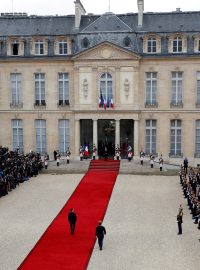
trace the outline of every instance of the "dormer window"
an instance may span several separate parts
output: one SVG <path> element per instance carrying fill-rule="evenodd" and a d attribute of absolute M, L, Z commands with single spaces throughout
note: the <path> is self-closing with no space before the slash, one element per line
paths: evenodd
<path fill-rule="evenodd" d="M 156 53 L 156 38 L 149 38 L 148 41 L 147 48 L 147 52 L 150 53 Z"/>
<path fill-rule="evenodd" d="M 31 41 L 30 44 L 30 54 L 32 55 L 41 56 L 48 55 L 48 39 L 46 37 L 38 36 L 33 37 L 35 36 L 33 36 Z"/>
<path fill-rule="evenodd" d="M 200 34 L 199 33 L 193 36 L 194 40 L 194 53 L 200 53 Z"/>
<path fill-rule="evenodd" d="M 24 54 L 24 40 L 21 38 L 13 37 L 9 37 L 7 40 L 6 44 L 7 50 L 7 55 L 10 56 L 23 56 Z"/>
<path fill-rule="evenodd" d="M 44 55 L 44 42 L 41 40 L 37 40 L 35 43 L 35 55 Z"/>
<path fill-rule="evenodd" d="M 67 55 L 68 54 L 67 45 L 67 41 L 63 40 L 61 40 L 58 42 L 59 48 L 59 55 Z"/>
<path fill-rule="evenodd" d="M 14 55 L 19 55 L 19 43 L 17 41 L 13 41 L 15 42 L 11 44 L 11 54 Z"/>
<path fill-rule="evenodd" d="M 182 52 L 182 38 L 180 37 L 175 37 L 173 41 L 173 53 L 178 53 Z"/>
<path fill-rule="evenodd" d="M 89 42 L 87 38 L 84 38 L 82 41 L 82 48 L 88 48 L 89 46 Z"/>
<path fill-rule="evenodd" d="M 158 35 L 154 33 L 150 33 L 150 34 L 144 36 L 143 41 L 143 52 L 148 54 L 152 54 L 152 53 L 156 54 L 161 53 L 161 37 Z"/>
<path fill-rule="evenodd" d="M 131 41 L 129 37 L 126 37 L 124 40 L 124 47 L 130 47 L 131 43 Z"/>
<path fill-rule="evenodd" d="M 168 44 L 168 52 L 171 53 L 187 53 L 187 36 L 185 34 L 181 33 L 176 33 L 171 35 L 167 38 L 169 39 Z"/>

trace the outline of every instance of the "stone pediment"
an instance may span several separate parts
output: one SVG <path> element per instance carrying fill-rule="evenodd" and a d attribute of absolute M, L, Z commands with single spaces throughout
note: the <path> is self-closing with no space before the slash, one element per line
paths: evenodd
<path fill-rule="evenodd" d="M 73 59 L 80 60 L 126 60 L 136 60 L 140 59 L 140 56 L 137 54 L 125 49 L 111 43 L 107 42 L 103 42 L 103 43 L 79 53 L 73 57 Z"/>

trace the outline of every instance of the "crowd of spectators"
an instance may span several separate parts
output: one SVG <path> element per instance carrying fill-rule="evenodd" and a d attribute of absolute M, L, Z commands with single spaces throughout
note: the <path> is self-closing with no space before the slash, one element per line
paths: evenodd
<path fill-rule="evenodd" d="M 15 151 L 11 151 L 6 147 L 4 147 L 0 146 L 0 197 L 7 195 L 8 193 L 14 189 L 21 183 L 25 181 L 29 180 L 30 177 L 37 176 L 40 170 L 42 169 L 43 165 L 40 154 L 32 151 L 29 153 L 25 155 L 24 154 L 20 154 L 18 149 Z"/>
<path fill-rule="evenodd" d="M 181 166 L 181 169 L 179 173 L 180 179 L 180 184 L 182 185 L 184 197 L 187 199 L 188 207 L 191 213 L 192 218 L 194 222 L 194 224 L 197 224 L 197 228 L 200 229 L 200 168 L 195 169 L 191 167 L 188 167 L 188 173 L 185 169 L 184 166 Z"/>

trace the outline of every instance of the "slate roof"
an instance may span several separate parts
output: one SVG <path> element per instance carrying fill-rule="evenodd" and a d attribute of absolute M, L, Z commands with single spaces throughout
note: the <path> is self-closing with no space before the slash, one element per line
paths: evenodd
<path fill-rule="evenodd" d="M 180 31 L 184 32 L 191 31 L 195 31 L 199 32 L 200 30 L 200 11 L 198 12 L 177 12 L 159 13 L 155 13 L 151 12 L 147 13 L 144 13 L 143 18 L 143 24 L 142 28 L 137 26 L 138 15 L 136 14 L 125 14 L 119 15 L 117 16 L 133 29 L 133 31 L 142 32 L 157 32 L 162 33 L 171 32 L 171 33 Z"/>
<path fill-rule="evenodd" d="M 181 31 L 184 32 L 200 32 L 200 12 L 182 12 L 160 13 L 144 13 L 143 20 L 143 27 L 137 27 L 138 13 L 124 14 L 116 15 L 112 13 L 106 13 L 102 15 L 86 15 L 82 16 L 79 32 L 74 27 L 75 15 L 61 16 L 25 16 L 21 17 L 17 16 L 0 16 L 0 36 L 8 36 L 17 35 L 21 36 L 44 35 L 67 35 L 81 33 L 115 32 L 129 32 L 131 31 L 140 33 L 147 32 L 158 32 L 156 33 L 177 32 Z"/>
<path fill-rule="evenodd" d="M 80 32 L 85 33 L 89 33 L 106 32 L 132 32 L 132 29 L 125 23 L 116 15 L 110 12 L 107 12 L 101 16 L 92 23 L 87 26 L 87 27 Z"/>
<path fill-rule="evenodd" d="M 74 17 L 73 15 L 71 16 L 29 16 L 25 17 L 11 16 L 6 16 L 8 17 L 1 16 L 0 19 L 0 36 L 22 36 L 45 35 L 67 35 L 74 34 L 75 30 L 74 29 Z"/>

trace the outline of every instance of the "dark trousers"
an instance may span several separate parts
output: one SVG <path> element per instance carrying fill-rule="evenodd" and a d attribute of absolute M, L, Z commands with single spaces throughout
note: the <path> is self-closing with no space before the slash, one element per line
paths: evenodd
<path fill-rule="evenodd" d="M 71 234 L 74 234 L 75 228 L 76 223 L 71 223 L 70 221 L 70 228 Z"/>
<path fill-rule="evenodd" d="M 187 172 L 188 166 L 184 166 L 184 173 L 187 174 Z"/>
<path fill-rule="evenodd" d="M 143 160 L 142 161 L 141 159 L 140 164 L 143 165 Z"/>
<path fill-rule="evenodd" d="M 103 246 L 103 241 L 104 237 L 98 237 L 98 244 L 101 251 Z"/>
<path fill-rule="evenodd" d="M 69 164 L 69 159 L 67 159 L 67 164 Z"/>
<path fill-rule="evenodd" d="M 182 222 L 178 222 L 178 234 L 182 234 Z"/>

